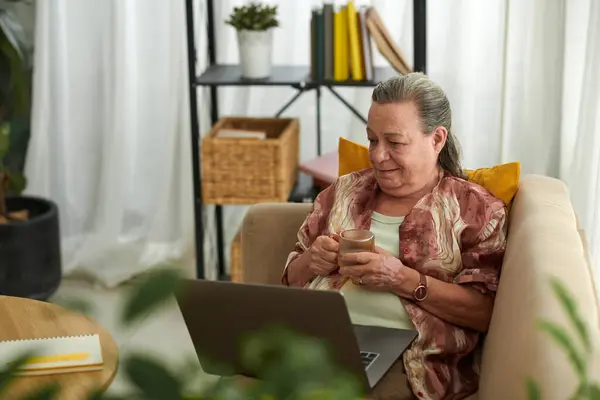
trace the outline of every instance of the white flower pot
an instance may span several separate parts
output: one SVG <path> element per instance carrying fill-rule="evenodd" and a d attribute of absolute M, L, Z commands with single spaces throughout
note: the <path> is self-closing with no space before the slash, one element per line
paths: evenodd
<path fill-rule="evenodd" d="M 272 28 L 265 31 L 257 31 L 243 30 L 237 31 L 239 52 L 241 68 L 243 77 L 251 79 L 258 79 L 270 77 L 272 64 L 272 45 L 273 37 Z"/>

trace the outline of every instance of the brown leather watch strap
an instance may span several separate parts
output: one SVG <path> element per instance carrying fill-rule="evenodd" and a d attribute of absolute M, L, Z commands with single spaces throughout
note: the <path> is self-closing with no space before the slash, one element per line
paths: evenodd
<path fill-rule="evenodd" d="M 415 289 L 413 292 L 413 297 L 415 301 L 420 302 L 424 301 L 427 297 L 428 293 L 428 284 L 426 275 L 422 273 L 420 273 L 420 280 L 419 284 Z"/>

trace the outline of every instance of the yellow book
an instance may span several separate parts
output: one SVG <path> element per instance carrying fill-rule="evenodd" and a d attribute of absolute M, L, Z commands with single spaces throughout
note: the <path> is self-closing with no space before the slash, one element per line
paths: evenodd
<path fill-rule="evenodd" d="M 349 65 L 348 42 L 348 26 L 347 7 L 343 5 L 334 15 L 334 80 L 339 81 L 345 81 L 349 79 Z"/>
<path fill-rule="evenodd" d="M 99 335 L 95 334 L 88 335 L 19 340 L 5 341 L 0 341 L 0 366 L 4 367 L 28 352 L 33 352 L 32 356 L 16 371 L 16 375 L 44 375 L 77 372 L 95 371 L 103 369 L 103 361 Z"/>
<path fill-rule="evenodd" d="M 358 14 L 353 1 L 350 1 L 347 6 L 349 39 L 351 74 L 353 80 L 364 80 L 364 73 L 362 59 L 361 43 L 358 22 Z"/>

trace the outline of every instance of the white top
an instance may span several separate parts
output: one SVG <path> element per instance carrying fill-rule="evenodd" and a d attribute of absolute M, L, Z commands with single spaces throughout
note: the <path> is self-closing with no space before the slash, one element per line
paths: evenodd
<path fill-rule="evenodd" d="M 413 329 L 414 326 L 399 297 L 395 294 L 387 292 L 372 291 L 349 281 L 339 290 L 344 296 L 352 323 L 359 325 L 377 326 L 404 329 Z M 373 212 L 370 231 L 375 235 L 375 244 L 395 256 L 399 257 L 399 228 L 405 217 L 391 217 Z M 327 289 L 327 279 L 315 280 L 315 285 L 310 286 L 314 289 Z"/>

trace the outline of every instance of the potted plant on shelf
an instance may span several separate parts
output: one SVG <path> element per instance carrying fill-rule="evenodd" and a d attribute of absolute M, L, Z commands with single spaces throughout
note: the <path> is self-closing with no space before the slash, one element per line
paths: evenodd
<path fill-rule="evenodd" d="M 52 202 L 44 199 L 21 195 L 26 185 L 26 180 L 22 172 L 24 154 L 20 154 L 14 143 L 23 143 L 23 126 L 28 124 L 31 106 L 30 98 L 31 84 L 30 50 L 24 44 L 24 30 L 7 5 L 0 3 L 0 294 L 46 300 L 58 287 L 61 277 L 61 266 L 58 212 L 56 205 Z"/>
<path fill-rule="evenodd" d="M 278 27 L 279 23 L 277 16 L 277 6 L 270 6 L 258 3 L 251 3 L 247 5 L 239 7 L 234 7 L 233 11 L 226 23 L 234 27 L 237 32 L 240 62 L 243 77 L 250 79 L 261 79 L 269 77 L 271 73 L 272 63 L 272 54 L 273 28 Z"/>

